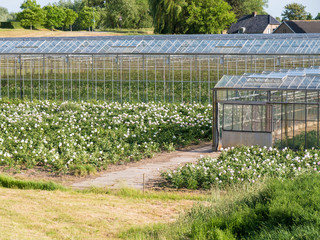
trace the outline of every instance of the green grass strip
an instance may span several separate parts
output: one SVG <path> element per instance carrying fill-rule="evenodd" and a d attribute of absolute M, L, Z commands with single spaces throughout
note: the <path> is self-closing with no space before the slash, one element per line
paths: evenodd
<path fill-rule="evenodd" d="M 35 189 L 51 191 L 58 190 L 63 190 L 63 191 L 67 190 L 66 188 L 60 185 L 50 181 L 47 182 L 43 181 L 38 181 L 22 180 L 16 179 L 10 176 L 4 175 L 0 175 L 0 187 L 18 189 Z"/>

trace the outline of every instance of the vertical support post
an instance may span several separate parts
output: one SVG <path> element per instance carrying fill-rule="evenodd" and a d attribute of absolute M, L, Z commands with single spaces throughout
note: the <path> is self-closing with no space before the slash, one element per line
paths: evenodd
<path fill-rule="evenodd" d="M 9 90 L 10 83 L 9 68 L 9 61 L 7 56 L 7 96 L 9 100 L 10 94 L 10 88 Z"/>
<path fill-rule="evenodd" d="M 192 103 L 192 77 L 193 79 L 192 70 L 192 57 L 191 56 L 189 57 L 190 61 L 190 103 Z"/>
<path fill-rule="evenodd" d="M 79 74 L 79 86 L 78 84 L 79 92 L 79 96 L 78 100 L 80 103 L 81 99 L 81 61 L 80 57 L 78 58 L 79 64 L 79 70 L 78 68 Z"/>
<path fill-rule="evenodd" d="M 87 100 L 89 100 L 89 69 L 88 56 L 86 56 L 86 65 L 87 79 Z"/>
<path fill-rule="evenodd" d="M 43 95 L 45 101 L 45 92 L 46 88 L 45 84 L 46 86 L 45 81 L 45 66 L 46 68 L 45 61 L 45 54 L 43 54 L 43 60 L 42 58 L 43 62 L 42 68 L 43 66 L 42 70 L 42 74 L 43 86 L 43 92 L 44 90 Z"/>
<path fill-rule="evenodd" d="M 48 100 L 49 98 L 49 57 L 48 59 L 48 65 L 46 73 L 46 91 L 47 93 L 46 92 L 47 98 Z"/>
<path fill-rule="evenodd" d="M 197 61 L 198 63 L 198 75 L 199 89 L 199 103 L 201 103 L 201 96 L 202 98 L 201 90 L 202 84 L 201 77 L 202 79 L 201 72 L 201 60 Z"/>
<path fill-rule="evenodd" d="M 70 62 L 69 64 L 70 61 L 69 56 L 68 54 L 66 59 L 67 61 L 67 71 L 66 69 L 67 73 L 67 100 L 69 100 L 69 66 Z"/>
<path fill-rule="evenodd" d="M 145 174 L 143 172 L 143 195 L 145 192 Z"/>
<path fill-rule="evenodd" d="M 145 75 L 145 55 L 143 55 L 142 58 L 142 73 L 143 89 L 143 97 L 142 101 L 145 102 L 146 98 L 145 96 L 146 92 L 146 88 Z"/>
<path fill-rule="evenodd" d="M 38 85 L 39 95 L 38 93 L 39 100 L 40 102 L 41 94 L 41 79 L 40 75 L 41 71 L 40 66 L 41 60 L 39 55 L 38 64 Z"/>
<path fill-rule="evenodd" d="M 183 83 L 184 74 L 183 70 L 184 72 L 183 65 L 183 58 L 182 56 L 180 60 L 181 60 L 180 64 L 181 62 L 181 103 L 183 103 L 183 97 L 184 99 L 183 94 L 184 94 L 183 92 L 184 88 Z M 211 94 L 210 91 L 209 94 Z"/>
<path fill-rule="evenodd" d="M 91 68 L 91 74 L 92 88 L 92 99 L 93 99 L 95 98 L 94 93 L 94 55 L 91 55 L 92 62 L 91 66 L 92 70 Z"/>
<path fill-rule="evenodd" d="M 138 72 L 137 76 L 138 78 L 137 77 L 138 91 L 138 103 L 140 100 L 140 66 L 139 55 L 137 58 Z"/>
<path fill-rule="evenodd" d="M 113 55 L 111 59 L 112 63 L 112 82 L 111 86 L 112 92 L 112 102 L 114 102 L 114 58 Z"/>
<path fill-rule="evenodd" d="M 171 56 L 169 55 L 167 59 L 168 63 L 168 87 L 169 85 L 168 94 L 168 101 L 170 102 L 171 86 Z"/>
<path fill-rule="evenodd" d="M 104 77 L 104 102 L 106 99 L 106 56 L 104 56 L 104 71 L 103 69 Z M 130 92 L 129 93 L 130 95 Z"/>
<path fill-rule="evenodd" d="M 155 77 L 154 83 L 155 85 L 154 92 L 155 90 L 154 95 L 154 100 L 156 103 L 157 99 L 157 58 L 155 55 L 154 59 L 154 63 L 155 63 L 154 68 L 155 74 L 154 73 Z"/>
<path fill-rule="evenodd" d="M 131 100 L 131 56 L 128 57 L 129 72 L 129 103 Z"/>
<path fill-rule="evenodd" d="M 208 71 L 207 75 L 208 74 L 207 78 L 208 84 L 208 103 L 210 103 L 210 92 L 211 78 L 210 74 L 211 74 L 210 59 L 209 55 L 208 57 Z"/>
<path fill-rule="evenodd" d="M 293 144 L 294 146 L 295 138 L 295 104 L 293 104 Z M 293 103 L 295 103 L 295 90 L 293 93 Z"/>
<path fill-rule="evenodd" d="M 213 151 L 217 151 L 218 149 L 219 142 L 218 125 L 218 107 L 217 96 L 217 92 L 214 88 L 213 90 L 213 110 L 212 134 L 213 143 L 212 148 Z"/>
<path fill-rule="evenodd" d="M 317 93 L 317 103 L 318 101 L 317 108 L 317 147 L 319 147 L 319 127 L 320 115 L 320 111 L 319 106 L 320 108 L 319 102 L 320 98 L 319 100 L 320 95 L 319 97 L 319 90 Z"/>
<path fill-rule="evenodd" d="M 98 72 L 99 68 L 98 68 L 96 59 L 93 54 L 93 58 L 95 59 L 94 63 L 95 69 L 94 67 L 95 77 L 95 100 L 98 100 L 97 89 L 98 91 Z"/>
<path fill-rule="evenodd" d="M 123 100 L 123 70 L 122 72 L 123 66 L 123 58 L 121 57 L 119 58 L 120 64 L 120 101 L 122 104 Z"/>
<path fill-rule="evenodd" d="M 56 64 L 56 59 L 54 59 L 54 86 L 55 84 L 54 89 L 55 99 L 56 101 L 56 79 L 57 81 L 56 72 L 57 71 Z"/>
<path fill-rule="evenodd" d="M 175 98 L 175 84 L 174 86 L 175 80 L 175 70 L 174 66 L 175 62 L 173 59 L 172 70 L 172 101 L 174 104 Z"/>
<path fill-rule="evenodd" d="M 166 72 L 165 71 L 166 67 L 165 69 L 166 64 L 166 60 L 164 56 L 163 61 L 163 100 L 165 103 L 165 84 L 166 86 L 165 82 L 166 78 L 165 79 Z"/>
<path fill-rule="evenodd" d="M 285 124 L 285 137 L 286 145 L 288 148 L 288 104 L 286 103 L 285 102 L 284 106 L 285 120 L 284 118 Z"/>
<path fill-rule="evenodd" d="M 308 107 L 307 102 L 307 91 L 305 91 L 305 149 L 307 149 L 307 121 L 308 119 L 307 114 L 308 116 L 307 112 L 308 110 L 307 105 Z"/>
<path fill-rule="evenodd" d="M 18 60 L 19 64 L 20 76 L 20 98 L 23 99 L 23 91 L 22 76 L 22 67 L 21 56 L 20 54 Z"/>

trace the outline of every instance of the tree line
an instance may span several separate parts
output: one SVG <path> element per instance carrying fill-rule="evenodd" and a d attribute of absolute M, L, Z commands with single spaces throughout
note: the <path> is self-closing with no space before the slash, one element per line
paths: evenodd
<path fill-rule="evenodd" d="M 37 4 L 36 0 L 24 0 L 21 6 L 22 11 L 16 14 L 12 13 L 8 13 L 7 9 L 0 7 L 0 15 L 2 19 L 12 20 L 16 19 L 20 21 L 22 26 L 33 28 L 37 25 L 43 25 L 52 30 L 56 29 L 69 30 L 81 30 L 85 29 L 92 30 L 96 28 L 104 29 L 109 28 L 129 28 L 136 29 L 153 27 L 155 33 L 164 34 L 192 34 L 221 33 L 240 17 L 255 12 L 258 14 L 267 14 L 263 8 L 267 7 L 268 0 L 60 0 L 54 4 L 50 4 L 42 8 Z M 311 14 L 305 11 L 305 6 L 295 3 L 286 5 L 282 15 L 284 20 L 307 19 L 312 19 Z M 315 19 L 319 19 L 319 15 Z"/>

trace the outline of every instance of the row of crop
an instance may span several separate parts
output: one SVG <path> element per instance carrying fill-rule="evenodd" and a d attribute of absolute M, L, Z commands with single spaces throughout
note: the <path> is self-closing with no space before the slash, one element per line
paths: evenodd
<path fill-rule="evenodd" d="M 0 165 L 19 168 L 23 167 L 32 168 L 36 166 L 47 168 L 54 172 L 70 172 L 74 167 L 83 165 L 101 169 L 112 163 L 135 161 L 145 157 L 149 157 L 162 149 L 171 150 L 178 146 L 186 145 L 192 142 L 211 138 L 211 116 L 210 105 L 191 104 L 181 104 L 177 105 L 156 103 L 123 104 L 115 103 L 84 103 L 64 102 L 60 103 L 49 101 L 12 103 L 3 101 L 0 106 Z"/>
<path fill-rule="evenodd" d="M 254 147 L 242 147 L 230 148 L 223 150 L 221 154 L 217 159 L 208 157 L 200 159 L 197 164 L 188 164 L 177 169 L 168 171 L 162 174 L 169 184 L 175 188 L 204 189 L 209 189 L 213 186 L 221 187 L 236 184 L 240 184 L 249 182 L 252 183 L 260 179 L 269 177 L 281 179 L 291 179 L 305 172 L 309 172 L 320 173 L 320 151 L 316 149 L 294 151 L 287 148 L 280 150 L 276 148 L 261 148 L 256 146 Z"/>

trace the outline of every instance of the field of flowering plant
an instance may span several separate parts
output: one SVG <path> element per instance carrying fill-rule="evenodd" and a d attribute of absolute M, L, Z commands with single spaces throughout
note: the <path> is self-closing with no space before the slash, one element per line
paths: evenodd
<path fill-rule="evenodd" d="M 170 185 L 176 188 L 203 189 L 209 189 L 213 186 L 217 186 L 222 187 L 227 185 L 245 182 L 253 183 L 260 178 L 271 177 L 281 179 L 289 179 L 306 172 L 320 173 L 320 151 L 315 149 L 295 151 L 285 148 L 281 150 L 274 148 L 262 148 L 255 146 L 253 147 L 240 147 L 224 149 L 219 157 L 216 159 L 208 157 L 200 159 L 197 164 L 188 164 L 171 171 L 163 172 L 162 175 Z"/>
<path fill-rule="evenodd" d="M 98 170 L 106 168 L 108 164 L 130 161 L 135 161 L 145 157 L 150 157 L 156 152 L 163 150 L 172 150 L 176 147 L 189 144 L 194 141 L 211 139 L 211 106 L 198 104 L 180 104 L 142 103 L 135 104 L 70 102 L 57 103 L 52 101 L 32 102 L 18 102 L 14 103 L 3 100 L 0 105 L 0 166 L 20 168 L 31 168 L 39 166 L 57 173 L 67 173 L 78 166 L 88 166 Z"/>

